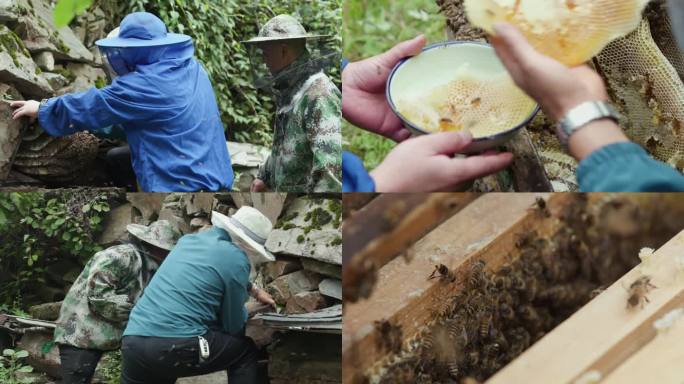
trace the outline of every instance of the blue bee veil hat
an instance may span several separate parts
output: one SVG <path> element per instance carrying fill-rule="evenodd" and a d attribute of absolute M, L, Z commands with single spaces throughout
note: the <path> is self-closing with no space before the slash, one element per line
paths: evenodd
<path fill-rule="evenodd" d="M 169 33 L 163 21 L 153 14 L 145 12 L 136 12 L 126 16 L 121 23 L 118 36 L 99 40 L 95 43 L 98 47 L 107 48 L 151 47 L 179 44 L 192 40 L 190 36 L 182 34 Z"/>

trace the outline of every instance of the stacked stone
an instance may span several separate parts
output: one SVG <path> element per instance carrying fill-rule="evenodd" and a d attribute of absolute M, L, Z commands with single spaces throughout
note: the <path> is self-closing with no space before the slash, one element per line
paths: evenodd
<path fill-rule="evenodd" d="M 107 77 L 100 67 L 101 61 L 94 42 L 105 35 L 105 15 L 98 7 L 74 21 L 74 30 L 68 27 L 57 29 L 53 23 L 52 3 L 48 0 L 8 0 L 0 3 L 0 131 L 6 132 L 0 136 L 0 183 L 9 179 L 11 166 L 20 174 L 13 179 L 25 175 L 45 183 L 68 183 L 83 175 L 83 170 L 96 158 L 99 142 L 96 137 L 88 133 L 84 133 L 58 138 L 48 136 L 35 124 L 29 126 L 28 121 L 17 123 L 11 121 L 11 110 L 8 104 L 13 100 L 33 99 L 38 100 L 73 92 L 83 91 L 93 86 L 105 86 Z"/>
<path fill-rule="evenodd" d="M 341 281 L 342 247 L 340 226 L 341 216 L 341 201 L 334 199 L 318 199 L 306 197 L 294 200 L 286 209 L 266 243 L 266 248 L 276 256 L 278 260 L 265 266 L 263 276 L 267 291 L 273 296 L 277 304 L 284 308 L 285 313 L 306 313 L 341 303 Z"/>

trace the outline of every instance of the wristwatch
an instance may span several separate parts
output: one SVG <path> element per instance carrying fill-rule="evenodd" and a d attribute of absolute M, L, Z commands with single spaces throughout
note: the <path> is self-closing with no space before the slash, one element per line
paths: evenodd
<path fill-rule="evenodd" d="M 598 120 L 607 119 L 613 120 L 619 124 L 620 115 L 613 105 L 605 101 L 589 101 L 581 104 L 570 110 L 558 124 L 557 131 L 558 136 L 562 144 L 567 148 L 571 136 L 576 132 L 590 123 Z"/>

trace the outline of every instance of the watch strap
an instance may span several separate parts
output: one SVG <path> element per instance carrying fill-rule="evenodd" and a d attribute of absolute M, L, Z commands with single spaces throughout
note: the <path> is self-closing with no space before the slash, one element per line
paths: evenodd
<path fill-rule="evenodd" d="M 609 102 L 603 101 L 589 101 L 581 104 L 570 110 L 558 124 L 558 134 L 562 143 L 567 146 L 570 138 L 573 134 L 587 125 L 592 122 L 608 118 L 619 123 L 620 115 L 616 109 Z"/>

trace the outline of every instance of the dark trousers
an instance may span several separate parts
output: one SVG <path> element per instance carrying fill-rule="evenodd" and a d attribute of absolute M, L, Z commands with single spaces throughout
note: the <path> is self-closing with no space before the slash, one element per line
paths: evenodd
<path fill-rule="evenodd" d="M 106 155 L 106 161 L 108 172 L 116 187 L 126 188 L 129 191 L 137 191 L 137 179 L 131 163 L 131 153 L 130 148 L 127 144 L 126 146 L 116 147 L 109 150 Z"/>
<path fill-rule="evenodd" d="M 67 345 L 60 344 L 59 348 L 61 364 L 62 380 L 62 384 L 85 384 L 90 383 L 94 374 L 98 363 L 104 351 L 79 348 Z"/>
<path fill-rule="evenodd" d="M 134 384 L 151 383 L 158 384 L 175 383 L 176 378 L 201 375 L 223 370 L 228 370 L 229 384 L 257 384 L 257 364 L 258 350 L 252 339 L 245 337 L 237 337 L 218 332 L 210 331 L 202 336 L 208 341 L 210 349 L 210 356 L 205 360 L 200 360 L 199 339 L 195 337 L 185 338 L 165 338 L 157 337 L 125 336 L 122 341 L 122 348 L 123 366 L 120 384 Z"/>

